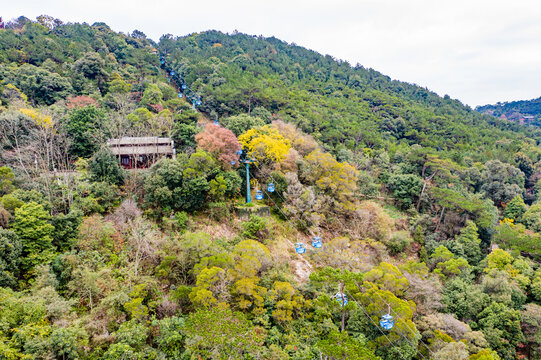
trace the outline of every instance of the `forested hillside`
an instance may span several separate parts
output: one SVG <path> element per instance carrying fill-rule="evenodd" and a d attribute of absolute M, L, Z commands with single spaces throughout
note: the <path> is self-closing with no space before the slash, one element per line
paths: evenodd
<path fill-rule="evenodd" d="M 352 65 L 276 39 L 211 31 L 179 37 L 164 35 L 156 44 L 137 29 L 129 34 L 115 33 L 105 24 L 67 24 L 46 15 L 34 21 L 19 17 L 0 32 L 0 359 L 261 359 L 502 360 L 541 358 L 541 155 L 540 131 L 474 111 L 457 101 L 411 84 L 395 81 L 371 69 Z M 176 158 L 162 159 L 148 169 L 124 170 L 106 143 L 109 138 L 129 137 L 171 137 L 176 147 Z M 246 204 L 247 174 L 250 178 L 252 203 Z"/>
<path fill-rule="evenodd" d="M 541 126 L 541 98 L 536 99 L 517 101 L 498 103 L 494 105 L 477 106 L 476 111 L 512 121 L 538 126 Z"/>

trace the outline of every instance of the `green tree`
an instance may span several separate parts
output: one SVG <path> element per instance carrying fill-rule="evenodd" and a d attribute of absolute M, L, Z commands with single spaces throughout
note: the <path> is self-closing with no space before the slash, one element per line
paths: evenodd
<path fill-rule="evenodd" d="M 529 207 L 523 214 L 520 220 L 521 224 L 522 223 L 529 229 L 536 232 L 541 232 L 541 203 L 535 203 Z"/>
<path fill-rule="evenodd" d="M 481 178 L 481 191 L 485 192 L 489 198 L 493 200 L 495 205 L 500 206 L 508 202 L 518 195 L 522 195 L 524 188 L 524 174 L 517 168 L 511 165 L 503 163 L 498 160 L 491 160 L 486 163 Z"/>
<path fill-rule="evenodd" d="M 332 331 L 327 335 L 325 339 L 319 340 L 316 345 L 320 352 L 324 355 L 327 360 L 357 359 L 360 360 L 375 360 L 380 359 L 370 350 L 363 344 L 347 335 L 347 333 L 343 332 Z"/>
<path fill-rule="evenodd" d="M 123 185 L 125 174 L 123 169 L 121 168 L 117 159 L 110 149 L 103 147 L 93 155 L 90 165 L 90 176 L 93 181 L 105 182 L 116 185 Z"/>
<path fill-rule="evenodd" d="M 526 203 L 525 205 L 524 201 L 521 196 L 516 196 L 507 204 L 503 212 L 504 217 L 507 218 L 512 219 L 519 222 L 522 216 L 526 211 L 527 209 Z"/>
<path fill-rule="evenodd" d="M 66 127 L 68 134 L 72 138 L 72 143 L 70 150 L 71 154 L 78 157 L 90 157 L 97 149 L 103 134 L 100 134 L 100 130 L 102 122 L 105 116 L 105 112 L 92 105 L 81 108 L 72 110 L 69 117 Z"/>
<path fill-rule="evenodd" d="M 22 244 L 18 237 L 14 232 L 0 228 L 0 287 L 12 287 L 16 285 L 16 281 L 19 271 L 20 258 L 22 251 Z"/>
<path fill-rule="evenodd" d="M 224 126 L 228 129 L 232 131 L 237 137 L 251 129 L 258 127 L 265 126 L 265 121 L 259 117 L 255 116 L 250 116 L 245 114 L 241 114 L 236 116 L 232 116 L 224 119 Z"/>
<path fill-rule="evenodd" d="M 52 243 L 53 239 L 54 227 L 50 222 L 52 217 L 44 210 L 42 205 L 32 202 L 23 205 L 15 211 L 15 218 L 12 224 L 13 231 L 16 233 L 21 241 L 23 252 L 22 267 L 24 271 L 30 271 L 37 265 L 52 260 L 53 252 L 54 248 Z"/>
<path fill-rule="evenodd" d="M 154 321 L 152 324 L 159 327 L 159 334 L 155 337 L 154 341 L 157 345 L 159 350 L 165 354 L 168 359 L 180 359 L 184 351 L 185 343 L 185 335 L 183 331 L 185 324 L 184 318 L 175 316 Z"/>
<path fill-rule="evenodd" d="M 264 333 L 262 329 L 256 328 L 245 318 L 243 314 L 232 312 L 230 309 L 217 307 L 210 310 L 202 310 L 192 313 L 186 321 L 184 332 L 186 335 L 186 350 L 191 356 L 195 358 L 199 357 L 216 360 L 239 359 L 245 356 L 256 358 L 263 351 L 262 346 L 264 338 Z"/>
<path fill-rule="evenodd" d="M 15 178 L 15 176 L 12 169 L 6 166 L 2 166 L 1 168 L 0 166 L 0 196 L 2 196 L 12 191 L 13 187 L 13 181 Z"/>
<path fill-rule="evenodd" d="M 459 275 L 471 269 L 470 265 L 469 265 L 467 260 L 462 257 L 457 257 L 452 253 L 444 246 L 440 245 L 434 252 L 430 257 L 431 266 L 435 267 L 434 272 L 440 275 L 443 280 L 453 276 Z"/>
<path fill-rule="evenodd" d="M 446 306 L 446 311 L 455 314 L 458 320 L 467 321 L 476 319 L 479 313 L 490 304 L 490 297 L 485 293 L 483 293 L 480 287 L 469 283 L 463 279 L 455 278 L 450 280 L 446 283 L 442 293 L 443 297 L 443 302 Z"/>
<path fill-rule="evenodd" d="M 467 221 L 466 226 L 461 229 L 460 235 L 456 237 L 455 241 L 460 245 L 466 258 L 470 264 L 474 265 L 478 264 L 482 257 L 480 246 L 481 241 L 478 235 L 478 229 L 473 221 Z"/>
<path fill-rule="evenodd" d="M 412 205 L 419 195 L 421 191 L 422 187 L 422 180 L 419 176 L 412 174 L 394 174 L 390 176 L 388 182 L 388 186 L 397 202 L 401 205 L 403 209 L 407 209 Z"/>
<path fill-rule="evenodd" d="M 75 245 L 78 234 L 78 229 L 83 219 L 83 213 L 74 208 L 67 214 L 61 214 L 55 215 L 52 219 L 52 224 L 55 229 L 53 235 L 53 245 L 61 252 L 68 251 Z"/>
<path fill-rule="evenodd" d="M 516 354 L 516 348 L 519 343 L 525 341 L 521 328 L 521 322 L 522 318 L 520 312 L 509 308 L 505 305 L 500 303 L 492 303 L 479 314 L 478 324 L 490 345 L 491 348 L 495 350 L 502 359 L 511 360 L 515 358 Z"/>

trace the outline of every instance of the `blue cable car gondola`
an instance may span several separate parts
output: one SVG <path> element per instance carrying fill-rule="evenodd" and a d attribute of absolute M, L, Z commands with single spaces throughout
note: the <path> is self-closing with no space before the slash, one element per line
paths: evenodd
<path fill-rule="evenodd" d="M 255 194 L 255 199 L 258 200 L 263 200 L 263 192 L 261 190 L 257 190 Z"/>
<path fill-rule="evenodd" d="M 236 163 L 236 161 L 231 161 L 230 163 L 231 165 L 235 165 Z"/>
<path fill-rule="evenodd" d="M 380 325 L 383 329 L 388 330 L 392 329 L 394 326 L 394 318 L 389 314 L 384 314 L 380 320 Z"/>
<path fill-rule="evenodd" d="M 296 243 L 295 246 L 295 250 L 298 254 L 302 254 L 305 253 L 306 250 L 303 243 Z"/>
<path fill-rule="evenodd" d="M 237 155 L 242 155 L 242 150 L 239 150 L 237 151 L 236 152 Z"/>
<path fill-rule="evenodd" d="M 162 60 L 159 62 L 163 65 L 166 63 L 164 62 L 166 61 Z"/>
<path fill-rule="evenodd" d="M 321 248 L 322 246 L 322 244 L 321 237 L 315 236 L 317 237 L 313 237 L 312 246 L 315 248 Z"/>
<path fill-rule="evenodd" d="M 176 74 L 175 73 L 174 71 L 170 71 L 170 75 L 172 76 Z"/>
<path fill-rule="evenodd" d="M 214 120 L 214 125 L 219 126 L 220 125 L 218 120 Z"/>
<path fill-rule="evenodd" d="M 182 84 L 181 88 L 184 90 L 188 89 L 187 88 L 187 85 L 186 84 Z"/>
<path fill-rule="evenodd" d="M 181 92 L 179 92 L 178 95 L 179 98 L 182 98 L 183 97 L 183 93 Z"/>
<path fill-rule="evenodd" d="M 275 191 L 275 185 L 273 183 L 268 183 L 267 186 L 268 193 L 269 192 L 271 193 Z"/>
<path fill-rule="evenodd" d="M 201 100 L 197 100 L 196 102 L 196 106 L 197 104 L 198 106 L 202 104 Z"/>
<path fill-rule="evenodd" d="M 338 301 L 339 301 L 341 307 L 346 306 L 348 303 L 347 295 L 340 292 L 339 292 L 335 295 L 335 299 Z"/>

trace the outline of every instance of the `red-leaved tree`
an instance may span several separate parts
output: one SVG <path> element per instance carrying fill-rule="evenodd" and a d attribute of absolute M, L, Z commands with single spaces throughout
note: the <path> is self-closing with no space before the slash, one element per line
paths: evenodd
<path fill-rule="evenodd" d="M 204 130 L 195 136 L 198 146 L 200 147 L 215 157 L 222 165 L 226 169 L 237 166 L 239 158 L 237 151 L 241 149 L 241 146 L 233 132 L 223 127 L 212 124 L 208 124 Z M 236 164 L 230 164 L 233 160 Z"/>
<path fill-rule="evenodd" d="M 91 105 L 93 105 L 97 107 L 99 106 L 97 102 L 92 98 L 87 96 L 81 95 L 82 96 L 78 96 L 70 98 L 69 98 L 67 104 L 66 102 L 66 107 L 69 109 L 74 109 L 85 107 Z"/>

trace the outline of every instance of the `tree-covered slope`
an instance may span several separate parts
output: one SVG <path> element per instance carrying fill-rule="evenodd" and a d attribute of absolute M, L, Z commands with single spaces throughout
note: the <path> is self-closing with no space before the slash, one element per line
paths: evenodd
<path fill-rule="evenodd" d="M 514 124 L 487 116 L 483 116 L 447 96 L 443 98 L 428 90 L 415 85 L 393 80 L 372 69 L 366 69 L 359 65 L 355 66 L 295 45 L 288 44 L 275 38 L 256 37 L 243 34 L 225 34 L 213 31 L 175 38 L 166 35 L 160 39 L 160 50 L 167 52 L 174 68 L 203 96 L 203 109 L 214 118 L 252 111 L 260 105 L 278 117 L 295 124 L 330 147 L 349 149 L 391 147 L 401 144 L 418 144 L 441 150 L 458 150 L 461 155 L 479 159 L 492 157 L 496 141 L 503 138 L 520 139 L 526 136 L 537 137 L 538 133 L 524 135 L 524 130 Z"/>
<path fill-rule="evenodd" d="M 21 17 L 0 31 L 0 359 L 139 360 L 220 359 L 269 360 L 357 359 L 368 360 L 531 360 L 541 357 L 541 150 L 538 131 L 475 112 L 458 102 L 411 84 L 394 81 L 374 71 L 351 65 L 278 40 L 212 31 L 175 38 L 167 34 L 156 45 L 141 32 L 117 33 L 104 24 L 65 24 L 45 15 L 33 21 Z M 158 161 L 148 169 L 123 170 L 105 140 L 125 136 L 164 136 L 173 138 L 177 157 Z M 247 174 L 250 178 L 252 203 L 246 204 Z"/>

